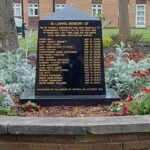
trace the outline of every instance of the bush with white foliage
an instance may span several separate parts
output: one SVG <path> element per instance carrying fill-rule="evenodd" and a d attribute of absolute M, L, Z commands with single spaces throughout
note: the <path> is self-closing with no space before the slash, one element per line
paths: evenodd
<path fill-rule="evenodd" d="M 128 55 L 128 53 L 126 53 L 126 49 L 124 44 L 121 41 L 121 44 L 116 46 L 116 60 L 112 62 L 111 66 L 106 72 L 106 83 L 107 83 L 109 87 L 116 89 L 121 97 L 125 97 L 129 96 L 133 94 L 136 94 L 138 87 L 145 87 L 150 84 L 150 79 L 146 79 L 144 78 L 140 80 L 138 80 L 132 76 L 134 72 L 135 71 L 139 70 L 144 72 L 146 70 L 150 68 L 150 58 L 146 58 L 142 60 L 137 63 L 132 60 L 129 60 L 128 57 L 124 57 Z"/>
<path fill-rule="evenodd" d="M 0 53 L 0 82 L 4 84 L 6 86 L 4 87 L 10 90 L 11 95 L 16 94 L 21 94 L 22 91 L 26 88 L 33 88 L 35 83 L 35 67 L 34 67 L 28 63 L 28 59 L 27 58 L 26 53 L 24 50 L 18 49 L 18 50 L 14 52 L 10 52 Z"/>

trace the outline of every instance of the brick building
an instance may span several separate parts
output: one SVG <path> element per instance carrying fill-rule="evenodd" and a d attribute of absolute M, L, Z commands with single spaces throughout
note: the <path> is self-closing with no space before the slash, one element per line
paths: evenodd
<path fill-rule="evenodd" d="M 38 20 L 45 16 L 49 15 L 50 14 L 54 11 L 58 11 L 69 5 L 74 6 L 92 15 L 96 16 L 101 14 L 101 15 L 105 17 L 108 22 L 112 21 L 112 23 L 107 27 L 118 27 L 118 0 L 23 0 L 24 19 L 27 26 L 27 27 L 36 28 L 38 24 Z M 131 27 L 142 28 L 149 28 L 150 26 L 150 0 L 129 0 L 129 7 L 130 23 Z M 21 18 L 22 16 L 22 0 L 13 0 L 14 15 L 17 17 Z"/>

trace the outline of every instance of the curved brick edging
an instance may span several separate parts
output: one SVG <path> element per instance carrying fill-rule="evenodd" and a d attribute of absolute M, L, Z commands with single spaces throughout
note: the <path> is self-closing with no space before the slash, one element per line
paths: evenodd
<path fill-rule="evenodd" d="M 27 118 L 21 117 L 8 117 L 0 116 L 0 150 L 61 150 L 150 150 L 150 116 L 136 116 L 118 117 L 86 118 L 55 118 L 25 117 Z"/>
<path fill-rule="evenodd" d="M 136 116 L 116 117 L 95 117 L 75 118 L 63 118 L 39 117 L 10 117 L 0 116 L 0 134 L 33 134 L 60 135 L 76 135 L 97 134 L 120 134 L 125 133 L 146 132 L 150 132 L 150 116 L 148 115 L 146 116 Z"/>

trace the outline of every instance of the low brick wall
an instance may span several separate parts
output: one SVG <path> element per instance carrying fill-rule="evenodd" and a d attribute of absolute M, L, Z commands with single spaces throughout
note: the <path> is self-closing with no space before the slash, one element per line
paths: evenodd
<path fill-rule="evenodd" d="M 150 150 L 150 116 L 144 116 L 122 117 L 116 117 L 94 118 L 34 118 L 12 117 L 6 117 L 0 116 L 0 150 Z"/>
<path fill-rule="evenodd" d="M 81 136 L 61 135 L 53 136 L 47 135 L 0 135 L 0 150 L 150 150 L 150 133 L 142 133 L 136 134 L 138 133 L 134 133 L 132 134 L 124 134 L 104 135 L 87 135 Z"/>

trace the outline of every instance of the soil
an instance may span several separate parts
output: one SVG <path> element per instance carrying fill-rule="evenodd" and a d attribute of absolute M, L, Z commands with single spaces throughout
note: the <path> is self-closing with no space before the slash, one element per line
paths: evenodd
<path fill-rule="evenodd" d="M 36 110 L 34 109 L 33 111 L 29 111 L 22 109 L 18 109 L 19 116 L 24 117 L 99 117 L 116 116 L 121 116 L 122 114 L 118 112 L 111 112 L 109 109 L 110 106 L 106 105 L 90 106 L 46 106 L 42 106 L 36 105 L 38 106 Z M 15 103 L 17 108 L 22 108 L 20 107 L 24 105 L 21 105 L 19 103 L 19 96 L 13 96 L 13 100 Z"/>
<path fill-rule="evenodd" d="M 106 116 L 104 117 L 111 116 L 121 115 L 118 112 L 117 114 L 112 112 L 111 112 L 108 110 L 109 106 L 100 105 L 98 106 L 67 106 L 56 106 L 42 107 L 38 110 L 40 111 L 35 111 L 31 112 L 27 111 L 21 111 L 19 112 L 19 116 L 28 117 L 99 117 Z"/>

